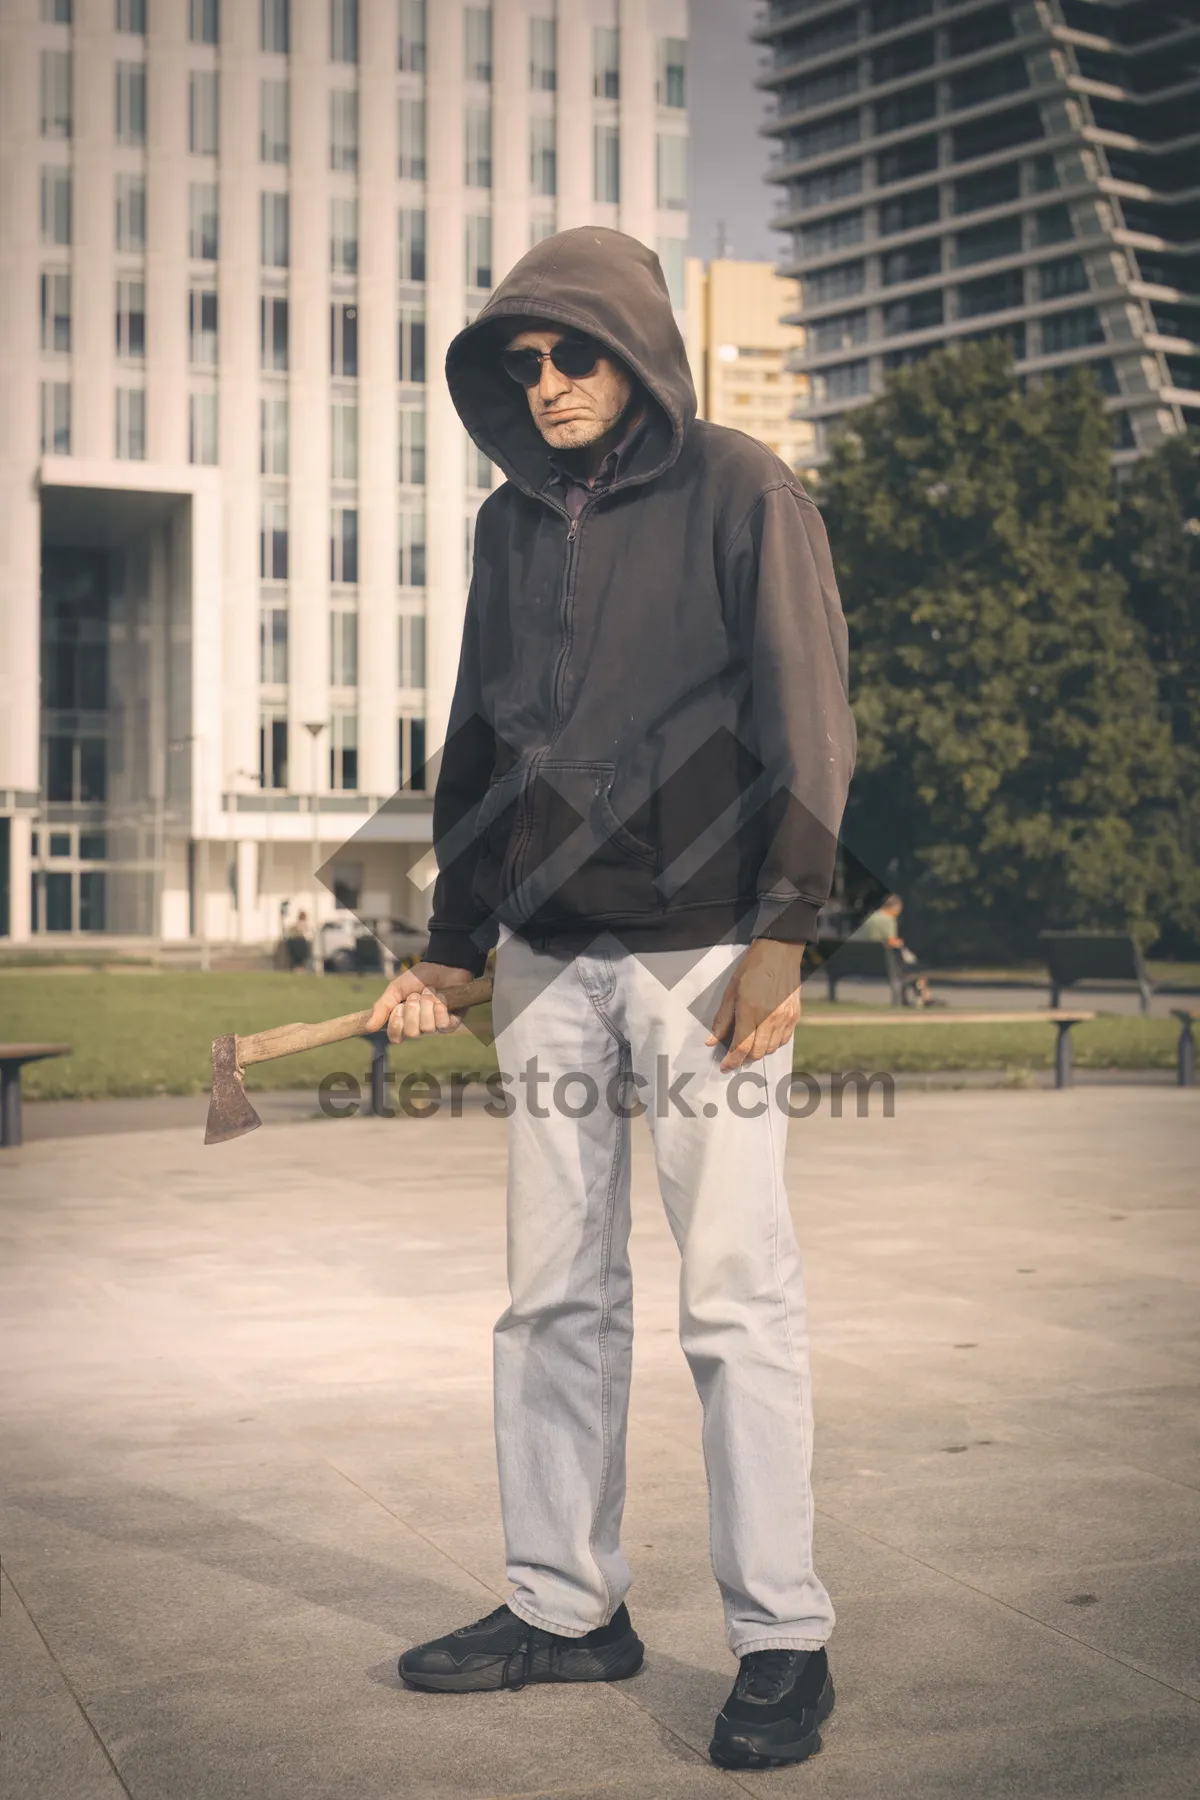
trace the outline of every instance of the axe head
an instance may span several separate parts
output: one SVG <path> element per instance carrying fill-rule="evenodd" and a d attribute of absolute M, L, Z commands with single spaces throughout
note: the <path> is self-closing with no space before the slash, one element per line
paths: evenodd
<path fill-rule="evenodd" d="M 232 1033 L 214 1039 L 212 1046 L 212 1078 L 209 1108 L 204 1141 L 206 1145 L 227 1142 L 246 1134 L 262 1124 L 259 1116 L 245 1094 L 242 1069 L 238 1066 L 236 1039 Z"/>

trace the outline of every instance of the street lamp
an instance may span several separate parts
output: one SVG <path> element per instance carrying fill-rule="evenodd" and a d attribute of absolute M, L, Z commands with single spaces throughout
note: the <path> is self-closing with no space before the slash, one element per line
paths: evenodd
<path fill-rule="evenodd" d="M 319 892 L 317 876 L 319 853 L 319 817 L 317 804 L 319 768 L 319 738 L 327 723 L 323 720 L 305 721 L 305 727 L 310 735 L 312 747 L 312 777 L 310 795 L 310 806 L 312 821 L 313 887 L 313 911 L 312 918 L 313 940 L 313 973 L 322 977 L 324 972 L 318 923 L 318 902 Z"/>

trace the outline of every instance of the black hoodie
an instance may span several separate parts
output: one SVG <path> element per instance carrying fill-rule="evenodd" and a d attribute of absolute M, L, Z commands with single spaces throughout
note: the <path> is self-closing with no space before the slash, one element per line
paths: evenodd
<path fill-rule="evenodd" d="M 693 383 L 658 259 L 636 239 L 601 227 L 582 227 L 544 239 L 518 263 L 447 352 L 449 392 L 470 435 L 508 478 L 481 506 L 457 683 L 434 796 L 434 838 L 438 867 L 428 959 L 478 971 L 503 921 L 536 944 L 582 945 L 607 928 L 630 948 L 673 948 L 769 936 L 798 942 L 808 936 L 828 894 L 855 742 L 847 695 L 846 632 L 823 524 L 792 471 L 761 444 L 739 432 L 697 421 Z M 611 486 L 597 492 L 573 526 L 524 393 L 500 368 L 499 349 L 529 319 L 589 333 L 612 350 L 643 388 L 649 417 Z"/>

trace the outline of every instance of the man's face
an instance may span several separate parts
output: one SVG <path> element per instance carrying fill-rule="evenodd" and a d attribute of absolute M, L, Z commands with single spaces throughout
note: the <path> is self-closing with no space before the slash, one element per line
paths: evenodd
<path fill-rule="evenodd" d="M 525 390 L 532 417 L 544 440 L 557 450 L 577 449 L 593 444 L 610 432 L 623 415 L 632 393 L 632 379 L 617 362 L 602 354 L 590 375 L 572 378 L 561 373 L 545 354 L 541 365 L 539 383 Z M 508 349 L 532 349 L 547 354 L 566 334 L 555 328 L 522 331 L 509 340 Z"/>

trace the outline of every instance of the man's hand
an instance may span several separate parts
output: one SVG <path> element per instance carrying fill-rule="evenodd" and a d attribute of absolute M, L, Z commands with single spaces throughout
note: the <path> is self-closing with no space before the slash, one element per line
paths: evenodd
<path fill-rule="evenodd" d="M 734 969 L 714 1019 L 707 1045 L 728 1044 L 728 1050 L 719 1068 L 727 1072 L 768 1055 L 792 1036 L 801 1017 L 800 977 L 804 945 L 759 938 L 752 943 Z"/>
<path fill-rule="evenodd" d="M 440 990 L 467 984 L 472 978 L 470 970 L 422 961 L 395 978 L 376 1002 L 367 1025 L 367 1031 L 377 1031 L 386 1026 L 389 1041 L 395 1043 L 427 1033 L 452 1031 L 460 1022 L 461 1015 L 451 1014 L 440 996 Z"/>

